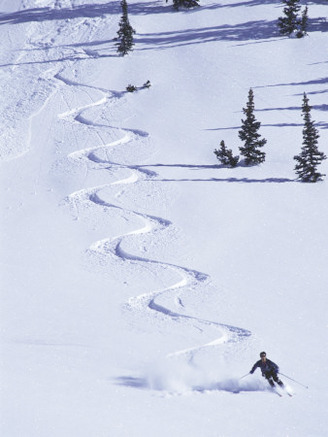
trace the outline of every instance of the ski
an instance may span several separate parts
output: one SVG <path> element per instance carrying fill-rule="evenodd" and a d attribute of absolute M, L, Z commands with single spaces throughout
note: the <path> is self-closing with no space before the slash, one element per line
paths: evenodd
<path fill-rule="evenodd" d="M 271 391 L 280 397 L 283 397 L 283 395 L 279 393 L 279 392 L 274 389 Z"/>
<path fill-rule="evenodd" d="M 290 397 L 292 397 L 293 396 L 291 392 L 290 392 L 288 387 L 285 385 L 279 387 L 282 392 L 286 394 Z"/>
<path fill-rule="evenodd" d="M 272 392 L 273 392 L 279 396 L 279 397 L 283 397 L 283 393 L 287 394 L 290 397 L 294 396 L 288 391 L 286 387 L 281 387 L 275 386 L 273 387 L 272 388 Z M 282 393 L 278 390 L 280 389 L 282 392 Z"/>

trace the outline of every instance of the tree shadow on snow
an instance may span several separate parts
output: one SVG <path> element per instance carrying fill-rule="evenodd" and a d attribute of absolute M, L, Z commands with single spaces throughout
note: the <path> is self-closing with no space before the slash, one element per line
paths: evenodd
<path fill-rule="evenodd" d="M 283 107 L 258 109 L 257 112 L 277 111 L 281 112 L 282 111 L 296 111 L 301 112 L 302 107 L 298 106 L 294 106 L 296 107 Z M 262 127 L 284 127 L 288 126 L 297 127 L 303 126 L 305 124 L 299 123 L 279 123 L 277 124 L 262 124 Z M 326 104 L 323 104 L 319 105 L 311 105 L 311 108 L 314 110 L 326 112 L 328 111 L 328 105 Z M 319 122 L 314 122 L 315 126 L 321 129 L 328 129 L 328 123 L 326 122 L 321 121 Z"/>
<path fill-rule="evenodd" d="M 0 24 L 10 23 L 14 24 L 37 21 L 64 20 L 85 17 L 100 17 L 109 14 L 120 14 L 122 11 L 120 1 L 116 0 L 101 4 L 85 4 L 69 8 L 43 7 L 24 9 L 10 13 L 4 14 L 0 14 Z M 219 3 L 215 3 L 207 6 L 203 5 L 199 8 L 195 8 L 177 11 L 173 10 L 173 2 L 170 0 L 167 3 L 161 0 L 152 1 L 129 4 L 129 11 L 130 15 L 144 15 L 157 14 L 193 13 L 204 9 L 211 10 L 231 7 L 256 6 L 263 4 L 270 4 L 276 2 L 273 0 L 255 0 L 245 1 L 229 5 L 223 5 Z"/>
<path fill-rule="evenodd" d="M 193 29 L 187 29 L 179 31 L 173 31 L 157 33 L 141 34 L 137 34 L 135 41 L 136 44 L 143 44 L 147 46 L 138 50 L 166 49 L 179 46 L 221 41 L 235 41 L 264 40 L 280 36 L 275 21 L 270 21 L 260 20 L 258 21 L 252 21 L 235 25 L 225 25 L 212 27 Z"/>
<path fill-rule="evenodd" d="M 250 7 L 266 5 L 271 4 L 277 4 L 277 6 L 281 7 L 281 1 L 279 0 L 247 0 L 245 1 L 241 1 L 241 2 L 223 5 L 219 5 L 219 7 L 223 8 L 227 8 L 246 7 Z"/>
<path fill-rule="evenodd" d="M 120 0 L 116 0 L 101 4 L 87 4 L 76 6 L 70 8 L 66 7 L 62 8 L 41 7 L 37 8 L 24 9 L 10 13 L 2 14 L 0 12 L 0 24 L 10 23 L 14 24 L 38 21 L 65 20 L 86 17 L 86 18 L 101 17 L 105 15 L 118 15 L 122 13 L 121 3 Z M 130 16 L 137 15 L 144 15 L 170 13 L 177 13 L 173 8 L 173 3 L 167 4 L 160 0 L 155 1 L 141 2 L 130 4 L 128 9 Z M 197 11 L 199 8 L 188 10 L 190 12 Z"/>
<path fill-rule="evenodd" d="M 157 167 L 178 168 L 186 168 L 194 170 L 211 169 L 215 169 L 224 168 L 224 166 L 219 164 L 211 165 L 191 164 L 169 164 L 157 163 L 155 164 L 137 165 L 133 168 L 139 169 L 145 167 Z"/>
<path fill-rule="evenodd" d="M 278 111 L 299 111 L 299 113 L 302 109 L 301 106 L 297 106 L 293 107 L 283 107 L 269 108 L 257 109 L 257 112 Z M 311 109 L 321 111 L 328 111 L 328 105 L 326 104 L 322 104 L 320 105 L 311 105 Z"/>
<path fill-rule="evenodd" d="M 97 17 L 108 14 L 116 14 L 121 13 L 120 1 L 115 1 L 113 2 L 109 2 L 105 4 L 87 4 L 69 8 L 52 8 L 48 7 L 27 9 L 23 9 L 12 13 L 4 14 L 0 14 L 0 24 L 16 24 L 28 22 L 39 21 L 66 20 L 84 17 L 88 18 Z"/>
<path fill-rule="evenodd" d="M 237 183 L 288 183 L 295 182 L 295 179 L 283 178 L 274 178 L 276 177 L 260 179 L 252 178 L 238 178 L 232 177 L 230 178 L 220 178 L 198 179 L 192 179 L 188 178 L 180 179 L 167 179 L 155 180 L 158 182 L 216 182 Z"/>
<path fill-rule="evenodd" d="M 162 182 L 216 182 L 239 183 L 286 183 L 295 182 L 295 179 L 284 178 L 280 178 L 274 177 L 261 179 L 253 178 L 241 178 L 232 177 L 228 178 L 179 178 L 181 179 L 173 178 L 152 178 L 151 181 Z M 206 165 L 184 164 L 155 164 L 137 165 L 132 168 L 139 169 L 146 167 L 159 167 L 178 168 L 194 170 L 215 169 L 222 169 L 227 167 L 223 165 Z M 237 167 L 252 167 L 245 165 L 244 160 L 242 160 Z"/>
<path fill-rule="evenodd" d="M 303 126 L 303 124 L 301 123 L 270 123 L 272 124 L 266 123 L 261 123 L 261 126 L 264 127 L 279 127 L 277 128 L 286 127 L 296 127 Z M 222 127 L 209 129 L 207 130 L 215 131 L 234 130 L 240 130 L 240 126 L 232 126 L 228 127 Z M 298 109 L 301 110 L 301 108 Z M 241 164 L 237 165 L 240 166 L 240 165 Z"/>
<path fill-rule="evenodd" d="M 81 5 L 70 8 L 53 8 L 49 7 L 24 9 L 15 12 L 4 14 L 0 14 L 0 24 L 10 23 L 13 24 L 36 21 L 62 20 L 86 17 L 100 17 L 107 14 L 121 14 L 121 8 L 120 1 L 116 0 L 101 4 L 89 4 Z M 141 2 L 129 4 L 129 12 L 131 15 L 144 15 L 188 13 L 189 14 L 205 10 L 212 10 L 229 8 L 250 7 L 266 5 L 277 4 L 277 8 L 281 8 L 281 0 L 247 0 L 229 4 L 223 4 L 215 2 L 209 5 L 202 5 L 198 8 L 174 10 L 172 0 L 165 2 L 162 0 L 155 0 L 153 1 Z M 325 4 L 325 0 L 318 0 L 314 3 Z M 309 19 L 310 23 L 315 20 Z"/>
<path fill-rule="evenodd" d="M 253 88 L 255 89 L 260 88 L 266 88 L 281 87 L 288 86 L 286 87 L 297 86 L 301 86 L 320 85 L 322 84 L 325 85 L 328 83 L 328 77 L 324 77 L 324 78 L 315 79 L 307 81 L 299 82 L 282 83 L 267 85 L 254 86 Z"/>
<path fill-rule="evenodd" d="M 20 66 L 25 65 L 31 65 L 46 64 L 50 63 L 51 64 L 56 62 L 61 63 L 65 61 L 79 62 L 90 61 L 90 57 L 93 58 L 103 58 L 118 57 L 118 54 L 108 54 L 88 53 L 86 51 L 85 55 L 81 54 L 75 54 L 70 56 L 66 56 L 55 58 L 35 61 L 17 62 L 8 63 L 4 64 L 0 64 L 0 67 Z"/>

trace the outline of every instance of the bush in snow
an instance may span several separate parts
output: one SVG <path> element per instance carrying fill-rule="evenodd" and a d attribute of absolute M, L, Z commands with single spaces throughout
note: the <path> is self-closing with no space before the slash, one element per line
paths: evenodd
<path fill-rule="evenodd" d="M 199 6 L 199 0 L 173 0 L 173 5 L 174 9 L 179 10 L 180 7 L 185 8 L 190 8 L 194 7 Z"/>
<path fill-rule="evenodd" d="M 327 159 L 323 152 L 319 151 L 317 146 L 319 137 L 318 130 L 315 128 L 314 123 L 311 119 L 311 107 L 306 94 L 304 92 L 302 108 L 304 122 L 303 135 L 303 146 L 300 154 L 293 157 L 297 162 L 295 169 L 299 179 L 303 182 L 316 182 L 322 179 L 325 175 L 318 172 L 317 167 L 323 160 Z"/>
<path fill-rule="evenodd" d="M 222 140 L 220 144 L 220 149 L 216 150 L 214 150 L 214 153 L 219 161 L 220 161 L 222 165 L 227 166 L 232 168 L 237 166 L 239 160 L 239 156 L 233 156 L 232 150 L 231 149 L 227 149 L 223 140 Z"/>
<path fill-rule="evenodd" d="M 131 51 L 134 44 L 133 36 L 135 33 L 135 31 L 130 24 L 128 16 L 128 8 L 126 0 L 122 0 L 121 2 L 122 14 L 121 19 L 119 25 L 119 29 L 117 33 L 119 42 L 116 45 L 118 46 L 117 51 L 119 53 L 123 56 L 127 54 Z"/>
<path fill-rule="evenodd" d="M 251 88 L 249 91 L 248 98 L 247 107 L 242 109 L 246 116 L 246 120 L 242 120 L 242 126 L 239 132 L 239 137 L 244 143 L 244 147 L 239 147 L 241 155 L 245 157 L 245 165 L 252 165 L 259 164 L 265 161 L 265 153 L 260 150 L 266 143 L 268 141 L 265 139 L 260 139 L 261 135 L 258 133 L 261 123 L 257 121 L 254 115 L 254 96 L 253 91 Z"/>

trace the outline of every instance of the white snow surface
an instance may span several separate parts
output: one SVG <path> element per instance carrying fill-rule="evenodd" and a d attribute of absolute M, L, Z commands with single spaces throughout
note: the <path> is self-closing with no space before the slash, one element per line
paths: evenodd
<path fill-rule="evenodd" d="M 201 0 L 201 8 L 173 12 L 171 3 L 163 0 L 129 0 L 129 20 L 136 30 L 134 51 L 125 57 L 117 56 L 115 39 L 121 12 L 118 0 L 4 0 L 0 1 L 1 164 L 1 279 L 1 394 L 0 435 L 4 437 L 235 437 L 325 437 L 328 429 L 327 337 L 328 269 L 328 181 L 310 184 L 296 182 L 293 156 L 301 151 L 303 122 L 301 111 L 303 92 L 308 95 L 320 137 L 318 148 L 328 154 L 327 2 L 321 1 L 301 2 L 309 4 L 309 36 L 302 39 L 280 37 L 275 23 L 282 12 L 281 2 L 273 0 Z M 238 132 L 250 87 L 255 95 L 256 118 L 262 123 L 260 132 L 266 139 L 266 162 L 259 166 L 228 169 L 220 166 L 213 152 L 223 138 L 236 155 L 240 143 Z M 262 349 L 280 366 L 280 371 L 308 388 L 281 376 L 295 396 L 275 396 L 258 372 L 240 379 L 248 373 Z M 136 93 L 125 92 L 129 83 L 139 87 Z M 318 170 L 328 174 L 327 160 Z M 148 79 L 151 83 L 149 90 L 141 87 Z"/>

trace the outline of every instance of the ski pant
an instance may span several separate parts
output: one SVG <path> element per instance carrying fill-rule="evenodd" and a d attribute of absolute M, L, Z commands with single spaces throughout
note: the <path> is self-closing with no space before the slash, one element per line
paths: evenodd
<path fill-rule="evenodd" d="M 278 375 L 275 373 L 270 372 L 263 375 L 268 381 L 272 388 L 273 387 L 275 386 L 274 382 L 276 382 L 279 386 L 283 387 L 284 386 L 283 382 L 279 379 Z"/>

